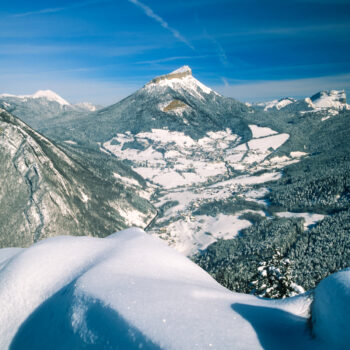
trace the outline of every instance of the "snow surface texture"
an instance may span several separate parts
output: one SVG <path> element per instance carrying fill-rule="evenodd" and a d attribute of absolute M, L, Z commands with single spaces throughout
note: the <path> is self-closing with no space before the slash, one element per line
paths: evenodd
<path fill-rule="evenodd" d="M 315 336 L 328 343 L 329 349 L 346 349 L 350 348 L 350 274 L 350 269 L 347 269 L 330 276 L 321 282 L 315 290 L 315 298 L 312 307 L 312 317 L 313 329 Z"/>
<path fill-rule="evenodd" d="M 103 144 L 103 148 L 111 152 L 119 158 L 133 162 L 133 169 L 150 182 L 153 187 L 158 189 L 158 195 L 152 198 L 153 204 L 164 213 L 156 218 L 156 224 L 150 231 L 153 235 L 158 235 L 183 254 L 191 255 L 220 239 L 230 239 L 234 237 L 244 228 L 250 226 L 250 222 L 239 217 L 245 212 L 238 212 L 233 214 L 212 216 L 206 215 L 192 215 L 201 206 L 217 201 L 228 200 L 234 195 L 241 195 L 244 199 L 266 204 L 257 197 L 251 197 L 244 195 L 250 191 L 252 186 L 279 179 L 281 174 L 275 171 L 297 161 L 308 154 L 300 152 L 291 152 L 289 156 L 279 157 L 271 157 L 276 150 L 289 139 L 289 134 L 280 134 L 269 128 L 251 124 L 252 139 L 246 143 L 240 144 L 241 140 L 239 136 L 232 133 L 230 129 L 214 132 L 208 132 L 206 136 L 197 140 L 181 132 L 170 131 L 166 129 L 154 129 L 150 132 L 117 134 L 114 138 Z M 244 171 L 247 175 L 232 174 L 232 169 L 239 172 Z M 254 177 L 254 173 L 262 170 L 266 171 L 262 175 Z M 253 211 L 257 215 L 265 216 L 264 211 Z M 158 107 L 163 109 L 167 102 Z M 138 147 L 129 147 L 135 143 Z M 267 191 L 263 191 L 261 197 L 265 195 Z M 168 207 L 162 210 L 164 206 Z"/>
<path fill-rule="evenodd" d="M 307 295 L 281 300 L 268 300 L 249 295 L 230 292 L 215 281 L 202 269 L 158 239 L 150 236 L 139 229 L 129 229 L 104 238 L 62 236 L 44 240 L 26 249 L 0 249 L 0 349 L 166 349 L 187 350 L 200 349 L 271 349 L 335 349 L 332 337 L 312 338 L 307 328 L 307 318 L 310 302 Z M 343 293 L 340 299 L 333 300 L 341 305 L 349 305 L 349 294 Z M 338 312 L 349 320 L 349 314 L 338 308 Z M 336 321 L 337 314 L 332 310 L 327 311 L 334 316 L 331 322 Z"/>

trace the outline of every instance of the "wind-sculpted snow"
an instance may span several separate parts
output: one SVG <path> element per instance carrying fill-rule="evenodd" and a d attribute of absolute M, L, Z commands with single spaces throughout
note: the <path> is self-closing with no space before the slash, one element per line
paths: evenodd
<path fill-rule="evenodd" d="M 312 307 L 312 322 L 314 335 L 327 343 L 330 348 L 345 349 L 350 347 L 350 324 L 349 320 L 350 310 L 350 269 L 347 269 L 330 276 L 323 280 L 315 290 L 315 298 Z"/>
<path fill-rule="evenodd" d="M 62 236 L 45 240 L 26 249 L 0 250 L 0 342 L 0 349 L 174 349 L 178 350 L 209 349 L 270 349 L 326 349 L 333 348 L 332 338 L 327 338 L 321 342 L 317 334 L 313 339 L 307 327 L 307 317 L 310 301 L 307 294 L 281 301 L 262 299 L 252 296 L 230 292 L 216 282 L 202 269 L 158 239 L 148 235 L 139 229 L 129 229 L 104 238 Z M 340 300 L 343 304 L 348 303 L 348 297 Z M 349 320 L 348 314 L 342 314 Z"/>

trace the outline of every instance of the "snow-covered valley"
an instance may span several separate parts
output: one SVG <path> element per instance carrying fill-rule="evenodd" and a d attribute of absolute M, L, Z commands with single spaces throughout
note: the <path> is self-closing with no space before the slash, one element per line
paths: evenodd
<path fill-rule="evenodd" d="M 134 135 L 130 133 L 120 134 L 103 144 L 103 148 L 118 157 L 132 163 L 133 170 L 148 180 L 153 191 L 151 201 L 158 209 L 158 215 L 148 231 L 166 240 L 179 251 L 187 255 L 191 255 L 207 247 L 219 239 L 230 239 L 237 235 L 240 230 L 252 224 L 241 216 L 248 212 L 262 216 L 267 216 L 264 212 L 265 202 L 261 199 L 268 191 L 268 186 L 264 184 L 278 179 L 282 176 L 280 171 L 284 166 L 297 162 L 308 154 L 301 152 L 293 152 L 288 156 L 280 157 L 274 156 L 274 152 L 288 140 L 289 134 L 281 134 L 269 128 L 251 124 L 250 129 L 253 137 L 247 142 L 242 144 L 241 138 L 229 129 L 216 132 L 208 132 L 206 136 L 196 140 L 181 132 L 176 132 L 165 129 L 154 129 L 150 132 L 144 132 Z M 213 205 L 218 201 L 224 202 L 233 198 L 257 203 L 262 207 L 257 210 L 243 209 L 227 214 L 209 211 L 203 215 L 199 214 L 201 207 Z M 256 186 L 260 186 L 258 191 L 252 192 Z"/>

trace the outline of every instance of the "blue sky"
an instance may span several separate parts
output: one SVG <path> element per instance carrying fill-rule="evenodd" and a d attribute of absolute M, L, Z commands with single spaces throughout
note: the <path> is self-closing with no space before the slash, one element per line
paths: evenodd
<path fill-rule="evenodd" d="M 322 89 L 345 89 L 350 96 L 350 0 L 240 0 L 179 0 L 175 1 L 153 0 L 127 0 L 37 1 L 33 2 L 14 0 L 0 4 L 0 93 L 28 94 L 40 89 L 52 89 L 71 102 L 86 101 L 107 105 L 116 102 L 136 90 L 155 76 L 167 73 L 185 64 L 190 65 L 196 78 L 225 95 L 246 101 L 256 101 L 289 96 L 300 97 L 310 95 Z"/>

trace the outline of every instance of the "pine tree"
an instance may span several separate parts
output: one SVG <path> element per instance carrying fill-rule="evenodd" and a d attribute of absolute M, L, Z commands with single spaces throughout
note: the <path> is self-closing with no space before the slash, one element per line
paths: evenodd
<path fill-rule="evenodd" d="M 273 298 L 283 298 L 293 296 L 304 292 L 304 289 L 296 284 L 292 280 L 292 276 L 291 263 L 289 259 L 283 258 L 281 253 L 277 250 L 276 250 L 271 259 L 267 261 L 260 262 L 256 276 L 256 278 L 251 284 L 253 288 L 252 293 L 260 297 Z"/>

